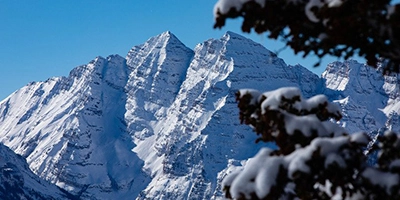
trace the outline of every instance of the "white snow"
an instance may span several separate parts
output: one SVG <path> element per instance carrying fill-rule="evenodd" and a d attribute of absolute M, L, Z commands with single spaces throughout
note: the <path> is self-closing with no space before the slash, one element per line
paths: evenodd
<path fill-rule="evenodd" d="M 344 0 L 326 0 L 328 4 L 328 7 L 340 7 L 342 5 L 343 1 Z"/>
<path fill-rule="evenodd" d="M 319 105 L 328 104 L 328 100 L 326 96 L 322 94 L 318 94 L 320 95 L 316 95 L 308 99 L 302 101 L 300 110 L 301 109 L 310 110 L 314 108 L 317 108 Z"/>
<path fill-rule="evenodd" d="M 227 180 L 223 182 L 223 186 L 226 185 L 230 185 L 230 191 L 234 199 L 239 198 L 243 193 L 247 199 L 251 198 L 250 194 L 254 192 L 260 197 L 264 196 L 270 192 L 271 187 L 275 185 L 275 179 L 278 173 L 279 167 L 279 162 L 283 162 L 283 159 L 278 157 L 268 157 L 272 150 L 267 148 L 263 148 L 258 152 L 256 156 L 249 160 L 243 170 L 244 171 L 233 173 L 227 176 Z"/>
<path fill-rule="evenodd" d="M 252 95 L 252 99 L 250 104 L 255 105 L 256 102 L 260 102 L 263 98 L 264 100 L 261 105 L 262 113 L 263 114 L 268 110 L 275 110 L 279 109 L 283 98 L 288 99 L 293 99 L 295 100 L 291 106 L 299 111 L 305 110 L 310 111 L 313 109 L 321 107 L 325 107 L 329 113 L 335 114 L 335 116 L 342 116 L 340 106 L 335 103 L 329 102 L 326 96 L 322 94 L 316 95 L 308 99 L 303 99 L 300 89 L 296 87 L 283 87 L 272 91 L 264 92 L 261 96 L 259 91 L 251 89 L 244 89 L 239 91 L 241 96 L 247 93 Z M 300 119 L 308 124 L 307 121 L 314 123 L 315 119 L 315 116 L 311 116 L 311 118 L 304 117 Z M 290 117 L 287 119 L 289 124 L 296 125 L 292 123 L 292 118 Z M 290 126 L 289 128 L 290 130 L 294 131 Z M 254 98 L 258 96 L 258 98 Z"/>
<path fill-rule="evenodd" d="M 389 169 L 398 168 L 400 168 L 400 159 L 397 159 L 393 161 L 390 163 Z"/>
<path fill-rule="evenodd" d="M 378 185 L 384 188 L 386 188 L 386 192 L 387 194 L 391 194 L 391 189 L 394 185 L 398 184 L 400 180 L 398 174 L 396 174 L 388 172 L 384 172 L 377 170 L 379 169 L 368 168 L 364 170 L 361 175 L 366 178 L 374 185 Z"/>
<path fill-rule="evenodd" d="M 330 165 L 334 163 L 338 164 L 340 167 L 345 168 L 347 166 L 345 162 L 342 157 L 341 157 L 335 153 L 331 153 L 326 156 L 325 164 L 324 165 L 326 169 L 329 165 Z"/>
<path fill-rule="evenodd" d="M 240 98 L 241 98 L 246 94 L 250 94 L 252 98 L 250 102 L 251 105 L 255 105 L 262 100 L 261 107 L 261 113 L 264 114 L 268 110 L 280 110 L 284 98 L 289 100 L 293 99 L 292 106 L 300 112 L 306 110 L 308 111 L 325 106 L 328 112 L 333 113 L 337 116 L 341 116 L 341 108 L 337 104 L 329 102 L 326 96 L 322 94 L 316 95 L 308 99 L 303 99 L 300 89 L 296 87 L 284 87 L 282 88 L 266 92 L 264 92 L 261 96 L 259 90 L 249 89 L 245 89 L 239 90 Z M 328 136 L 329 134 L 338 135 L 342 135 L 347 132 L 339 126 L 330 122 L 321 122 L 319 118 L 315 115 L 297 116 L 282 110 L 284 117 L 286 132 L 293 135 L 295 131 L 300 131 L 306 136 L 310 137 L 312 133 L 315 132 L 320 136 Z M 252 117 L 256 117 L 256 113 L 252 113 Z"/>
<path fill-rule="evenodd" d="M 325 121 L 321 123 L 326 130 L 330 130 L 328 132 L 328 134 L 332 134 L 335 137 L 344 135 L 348 133 L 348 131 L 337 123 L 334 123 L 330 121 Z"/>
<path fill-rule="evenodd" d="M 280 167 L 287 169 L 287 176 L 290 178 L 294 178 L 296 172 L 310 173 L 310 168 L 307 163 L 312 157 L 315 151 L 319 151 L 319 155 L 325 158 L 324 166 L 327 167 L 335 162 L 340 167 L 345 168 L 346 164 L 342 156 L 337 153 L 340 148 L 345 144 L 353 141 L 354 137 L 344 136 L 334 138 L 317 138 L 312 141 L 310 145 L 304 148 L 301 148 L 286 156 L 270 156 L 272 150 L 268 148 L 263 148 L 252 158 L 248 161 L 241 171 L 237 171 L 227 176 L 223 183 L 223 187 L 230 186 L 230 193 L 234 199 L 245 195 L 246 198 L 250 198 L 251 193 L 255 193 L 259 198 L 263 198 L 269 193 L 271 188 L 276 184 L 276 180 Z M 393 185 L 398 178 L 396 177 L 390 179 L 388 184 L 392 184 Z M 364 176 L 369 177 L 372 172 L 365 172 Z M 378 181 L 383 181 L 383 179 Z"/>
<path fill-rule="evenodd" d="M 351 142 L 355 142 L 355 143 L 367 145 L 370 141 L 370 140 L 367 134 L 362 132 L 358 132 L 360 133 L 354 133 L 350 135 L 350 138 Z"/>
<path fill-rule="evenodd" d="M 297 96 L 301 99 L 301 92 L 299 88 L 295 87 L 284 87 L 272 91 L 266 92 L 262 94 L 266 99 L 263 101 L 261 105 L 262 109 L 262 114 L 266 113 L 267 108 L 269 110 L 273 110 L 278 109 L 281 102 L 282 98 L 283 97 L 287 99 L 291 99 Z"/>
<path fill-rule="evenodd" d="M 214 7 L 214 16 L 216 16 L 218 11 L 222 14 L 226 14 L 227 13 L 233 8 L 237 10 L 238 11 L 240 11 L 243 5 L 244 4 L 253 0 L 218 0 Z M 265 5 L 265 0 L 255 0 L 253 1 L 257 3 L 262 7 L 266 6 Z"/>
<path fill-rule="evenodd" d="M 304 134 L 305 136 L 310 137 L 314 130 L 320 136 L 327 136 L 329 133 L 327 129 L 323 125 L 316 115 L 298 116 L 290 114 L 285 114 L 284 121 L 285 119 L 285 128 L 287 133 L 291 135 L 297 130 Z"/>
<path fill-rule="evenodd" d="M 279 171 L 279 169 L 283 164 L 283 158 L 279 157 L 269 157 L 269 159 L 264 160 L 264 165 L 259 169 L 259 173 L 255 179 L 256 186 L 255 187 L 257 196 L 261 197 L 266 195 L 270 193 L 271 189 L 272 186 L 276 185 L 276 179 L 278 175 Z"/>
<path fill-rule="evenodd" d="M 312 141 L 310 145 L 304 148 L 296 150 L 296 151 L 284 158 L 290 163 L 288 169 L 289 177 L 293 177 L 294 173 L 298 171 L 305 172 L 309 172 L 309 168 L 306 163 L 307 161 L 311 159 L 312 153 L 319 148 L 320 150 L 319 152 L 321 156 L 325 157 L 330 154 L 334 154 L 340 147 L 348 141 L 348 137 L 343 137 L 331 138 L 317 138 Z M 332 161 L 338 161 L 340 165 L 343 164 L 340 160 L 333 155 L 331 155 L 331 158 L 325 163 L 328 164 Z"/>
<path fill-rule="evenodd" d="M 252 98 L 250 102 L 250 105 L 256 105 L 258 102 L 261 94 L 258 90 L 252 89 L 241 89 L 239 90 L 240 98 L 243 98 L 243 96 L 248 94 L 251 95 Z"/>
<path fill-rule="evenodd" d="M 246 0 L 220 0 L 215 4 L 214 9 L 214 15 L 216 15 L 218 11 L 219 12 L 222 14 L 225 14 L 229 12 L 229 10 L 233 8 L 239 11 L 244 3 L 248 1 Z"/>

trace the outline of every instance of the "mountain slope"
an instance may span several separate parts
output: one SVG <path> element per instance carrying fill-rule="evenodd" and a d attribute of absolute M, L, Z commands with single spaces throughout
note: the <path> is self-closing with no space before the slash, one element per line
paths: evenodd
<path fill-rule="evenodd" d="M 130 151 L 134 146 L 130 138 L 124 119 L 126 96 L 124 88 L 127 77 L 125 59 L 118 56 L 111 56 L 107 58 L 98 57 L 87 65 L 81 66 L 72 70 L 69 77 L 53 78 L 43 82 L 33 83 L 15 92 L 5 103 L 1 110 L 4 117 L 0 119 L 4 132 L 3 142 L 16 152 L 26 157 L 31 169 L 42 178 L 48 180 L 80 197 L 88 199 L 100 196 L 105 198 L 120 197 L 130 197 L 140 192 L 131 189 L 134 182 L 137 189 L 144 188 L 149 179 L 142 170 L 143 162 Z M 21 116 L 11 121 L 6 120 L 10 116 Z M 125 174 L 126 171 L 133 172 Z"/>
<path fill-rule="evenodd" d="M 384 78 L 371 69 L 353 61 L 330 64 L 321 78 L 299 65 L 289 66 L 282 60 L 259 44 L 232 32 L 227 33 L 219 39 L 208 40 L 196 46 L 194 50 L 189 49 L 170 32 L 165 32 L 131 49 L 125 58 L 114 54 L 106 58 L 98 57 L 89 63 L 73 69 L 68 77 L 51 78 L 43 82 L 33 82 L 15 92 L 0 103 L 0 141 L 25 158 L 34 173 L 83 199 L 173 199 L 211 199 L 221 197 L 220 182 L 227 172 L 227 166 L 240 165 L 240 161 L 253 156 L 264 144 L 253 144 L 256 137 L 249 127 L 239 124 L 238 112 L 234 94 L 240 88 L 252 88 L 264 91 L 286 86 L 298 86 L 307 98 L 323 92 L 341 105 L 345 114 L 342 124 L 351 131 L 373 131 L 385 126 L 397 128 L 398 115 L 392 112 L 398 110 L 398 78 L 393 76 Z"/>
<path fill-rule="evenodd" d="M 393 131 L 400 131 L 400 126 L 392 123 L 388 124 L 388 121 L 394 117 L 394 113 L 399 114 L 400 111 L 399 106 L 400 99 L 399 86 L 400 80 L 397 74 L 382 76 L 381 71 L 370 67 L 353 60 L 342 62 L 335 62 L 328 65 L 322 76 L 326 86 L 324 93 L 332 98 L 332 100 L 336 100 L 342 106 L 344 117 L 341 121 L 342 125 L 351 132 L 362 131 L 372 131 L 380 128 L 389 126 Z"/>
<path fill-rule="evenodd" d="M 30 171 L 29 167 L 24 158 L 16 154 L 7 147 L 1 144 L 0 145 L 0 195 L 1 199 L 6 200 L 17 200 L 21 199 L 34 200 L 61 199 L 74 199 L 74 197 L 66 192 L 61 190 L 57 187 L 43 180 L 42 180 L 31 171 Z"/>

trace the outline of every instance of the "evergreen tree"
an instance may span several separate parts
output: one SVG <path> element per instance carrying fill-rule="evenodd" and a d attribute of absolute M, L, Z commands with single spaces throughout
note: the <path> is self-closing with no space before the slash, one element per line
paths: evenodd
<path fill-rule="evenodd" d="M 326 55 L 330 55 L 347 59 L 356 54 L 367 59 L 369 65 L 376 67 L 379 60 L 383 59 L 387 60 L 383 73 L 400 72 L 400 4 L 392 5 L 390 0 L 219 0 L 214 8 L 215 22 L 214 28 L 218 28 L 224 26 L 227 18 L 243 17 L 242 30 L 249 33 L 252 29 L 258 33 L 268 32 L 269 38 L 278 39 L 282 39 L 293 49 L 295 53 L 303 52 L 304 57 L 312 53 L 321 58 Z"/>
<path fill-rule="evenodd" d="M 259 141 L 271 141 L 277 143 L 278 149 L 274 150 L 266 148 L 260 150 L 258 154 L 247 162 L 241 171 L 237 171 L 228 175 L 223 182 L 223 187 L 227 198 L 240 199 L 339 199 L 400 199 L 400 138 L 395 134 L 389 131 L 379 137 L 374 145 L 369 147 L 368 152 L 378 152 L 378 157 L 375 165 L 369 165 L 365 147 L 370 143 L 370 138 L 364 133 L 357 133 L 349 134 L 334 121 L 341 118 L 340 108 L 327 100 L 326 96 L 318 95 L 305 100 L 302 96 L 299 89 L 292 87 L 261 93 L 255 90 L 241 90 L 236 94 L 240 111 L 240 118 L 242 122 L 253 127 L 254 131 L 260 135 Z"/>
<path fill-rule="evenodd" d="M 223 187 L 227 198 L 241 199 L 400 199 L 400 137 L 391 131 L 376 135 L 376 138 L 370 138 L 364 133 L 349 133 L 334 122 L 342 118 L 339 106 L 328 101 L 325 95 L 318 95 L 308 99 L 303 98 L 298 88 L 289 87 L 263 93 L 255 90 L 240 90 L 236 95 L 242 123 L 250 125 L 260 137 L 257 141 L 272 142 L 276 143 L 277 149 L 262 148 L 257 155 L 248 161 L 241 170 L 229 174 L 223 181 Z M 356 53 L 365 58 L 371 66 L 377 67 L 377 61 L 382 62 L 383 73 L 400 72 L 400 4 L 393 5 L 390 0 L 242 0 L 219 0 L 214 8 L 215 20 L 215 29 L 224 26 L 227 18 L 243 17 L 242 29 L 245 33 L 253 30 L 259 33 L 267 32 L 270 38 L 284 40 L 296 53 L 303 52 L 304 57 L 312 53 L 321 58 L 327 54 L 347 59 Z M 371 163 L 367 153 L 373 154 L 377 163 Z"/>

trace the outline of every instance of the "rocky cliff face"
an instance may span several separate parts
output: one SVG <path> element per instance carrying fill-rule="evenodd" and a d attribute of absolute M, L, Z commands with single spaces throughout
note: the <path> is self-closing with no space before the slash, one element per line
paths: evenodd
<path fill-rule="evenodd" d="M 362 131 L 372 131 L 384 127 L 388 127 L 395 131 L 399 131 L 400 127 L 394 121 L 400 111 L 399 106 L 399 86 L 400 80 L 398 75 L 394 74 L 382 77 L 381 72 L 358 62 L 351 60 L 343 62 L 335 62 L 328 65 L 326 71 L 322 74 L 322 78 L 326 84 L 326 88 L 324 93 L 328 95 L 332 100 L 336 100 L 343 108 L 344 117 L 341 121 L 342 125 L 351 132 Z M 390 124 L 388 121 L 393 121 Z"/>
<path fill-rule="evenodd" d="M 194 50 L 189 49 L 169 31 L 149 39 L 145 44 L 133 47 L 125 58 L 115 55 L 105 58 L 99 57 L 87 64 L 73 69 L 68 77 L 51 78 L 43 82 L 34 82 L 18 90 L 0 103 L 0 141 L 25 158 L 34 173 L 83 199 L 173 199 L 212 199 L 222 196 L 219 184 L 226 172 L 227 166 L 239 165 L 241 161 L 253 156 L 263 144 L 253 144 L 256 137 L 249 127 L 239 124 L 234 94 L 240 88 L 252 88 L 264 91 L 286 86 L 298 86 L 306 97 L 321 93 L 326 94 L 341 105 L 345 114 L 342 124 L 352 131 L 371 131 L 386 126 L 397 128 L 398 114 L 398 79 L 394 76 L 384 78 L 372 69 L 353 61 L 330 64 L 321 78 L 301 66 L 287 66 L 284 61 L 261 45 L 234 33 L 229 32 L 219 39 L 211 39 L 196 46 Z"/>

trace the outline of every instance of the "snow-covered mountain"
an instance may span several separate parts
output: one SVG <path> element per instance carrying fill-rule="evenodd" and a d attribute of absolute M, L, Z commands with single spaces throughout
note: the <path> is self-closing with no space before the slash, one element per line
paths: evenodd
<path fill-rule="evenodd" d="M 219 183 L 225 174 L 227 166 L 238 165 L 240 161 L 253 156 L 263 144 L 254 144 L 256 137 L 249 127 L 239 124 L 237 107 L 234 94 L 239 88 L 252 88 L 263 91 L 286 86 L 298 86 L 307 98 L 322 92 L 342 105 L 345 115 L 342 124 L 352 131 L 366 130 L 371 131 L 386 126 L 398 129 L 399 115 L 398 77 L 394 76 L 383 78 L 378 72 L 354 61 L 330 64 L 321 78 L 301 66 L 289 66 L 281 59 L 261 45 L 230 31 L 219 39 L 211 39 L 196 46 L 194 50 L 189 49 L 170 32 L 165 32 L 130 50 L 125 59 L 115 54 L 106 58 L 98 57 L 88 64 L 73 69 L 68 77 L 51 78 L 43 82 L 33 82 L 15 92 L 0 103 L 0 141 L 25 158 L 31 170 L 40 177 L 55 184 L 82 199 L 211 199 L 220 197 L 222 193 Z"/>
<path fill-rule="evenodd" d="M 23 157 L 15 154 L 12 150 L 0 143 L 0 199 L 5 200 L 17 200 L 21 199 L 26 200 L 38 200 L 61 199 L 76 199 L 72 195 L 50 183 L 41 179 L 30 170 L 28 165 Z"/>
<path fill-rule="evenodd" d="M 335 62 L 328 65 L 326 70 L 323 72 L 322 77 L 326 85 L 326 90 L 323 92 L 342 106 L 344 116 L 340 123 L 350 132 L 363 131 L 372 131 L 385 127 L 398 132 L 400 131 L 399 115 L 400 111 L 400 78 L 396 73 L 389 76 L 382 76 L 381 71 L 372 68 L 353 60 L 342 62 Z"/>

